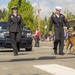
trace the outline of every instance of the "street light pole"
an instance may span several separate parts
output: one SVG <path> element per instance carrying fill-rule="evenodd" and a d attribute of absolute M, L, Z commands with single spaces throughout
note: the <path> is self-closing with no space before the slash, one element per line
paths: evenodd
<path fill-rule="evenodd" d="M 38 5 L 38 28 L 40 32 L 40 14 L 41 8 L 40 10 L 40 5 Z"/>

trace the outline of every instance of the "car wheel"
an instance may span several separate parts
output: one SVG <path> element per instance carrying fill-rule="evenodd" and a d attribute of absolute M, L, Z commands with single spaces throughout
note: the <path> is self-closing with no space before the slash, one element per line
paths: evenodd
<path fill-rule="evenodd" d="M 28 51 L 32 51 L 32 47 L 28 47 L 30 48 L 25 48 L 27 52 Z"/>

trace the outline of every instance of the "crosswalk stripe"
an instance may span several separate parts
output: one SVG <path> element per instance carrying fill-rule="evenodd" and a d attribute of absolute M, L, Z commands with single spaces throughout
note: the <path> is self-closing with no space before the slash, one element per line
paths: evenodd
<path fill-rule="evenodd" d="M 42 70 L 54 75 L 75 75 L 75 69 L 74 69 L 67 67 L 56 64 L 50 64 L 48 65 L 38 65 L 34 66 L 34 67 Z"/>

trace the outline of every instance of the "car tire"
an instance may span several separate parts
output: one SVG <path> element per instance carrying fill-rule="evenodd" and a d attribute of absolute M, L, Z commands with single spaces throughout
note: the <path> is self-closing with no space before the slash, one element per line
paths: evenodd
<path fill-rule="evenodd" d="M 32 47 L 28 47 L 30 48 L 25 48 L 26 51 L 32 51 Z"/>

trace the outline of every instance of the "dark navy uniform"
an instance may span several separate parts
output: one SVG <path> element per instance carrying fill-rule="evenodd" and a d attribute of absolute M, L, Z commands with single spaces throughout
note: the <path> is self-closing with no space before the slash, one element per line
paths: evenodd
<path fill-rule="evenodd" d="M 60 14 L 58 18 L 56 14 L 53 14 L 51 17 L 50 21 L 50 25 L 49 30 L 52 31 L 52 27 L 54 23 L 55 38 L 54 45 L 54 50 L 56 54 L 57 52 L 57 47 L 59 42 L 59 54 L 63 55 L 61 54 L 63 54 L 64 42 L 64 29 L 63 27 L 64 23 L 67 27 L 67 28 L 71 27 L 68 25 L 68 22 L 63 14 Z"/>
<path fill-rule="evenodd" d="M 11 42 L 12 40 L 12 45 L 14 52 L 14 54 L 18 54 L 18 52 L 20 48 L 20 42 L 21 38 L 22 26 L 22 20 L 21 15 L 17 14 L 16 15 L 12 14 L 10 16 L 9 14 L 8 21 L 8 31 L 10 32 Z"/>

